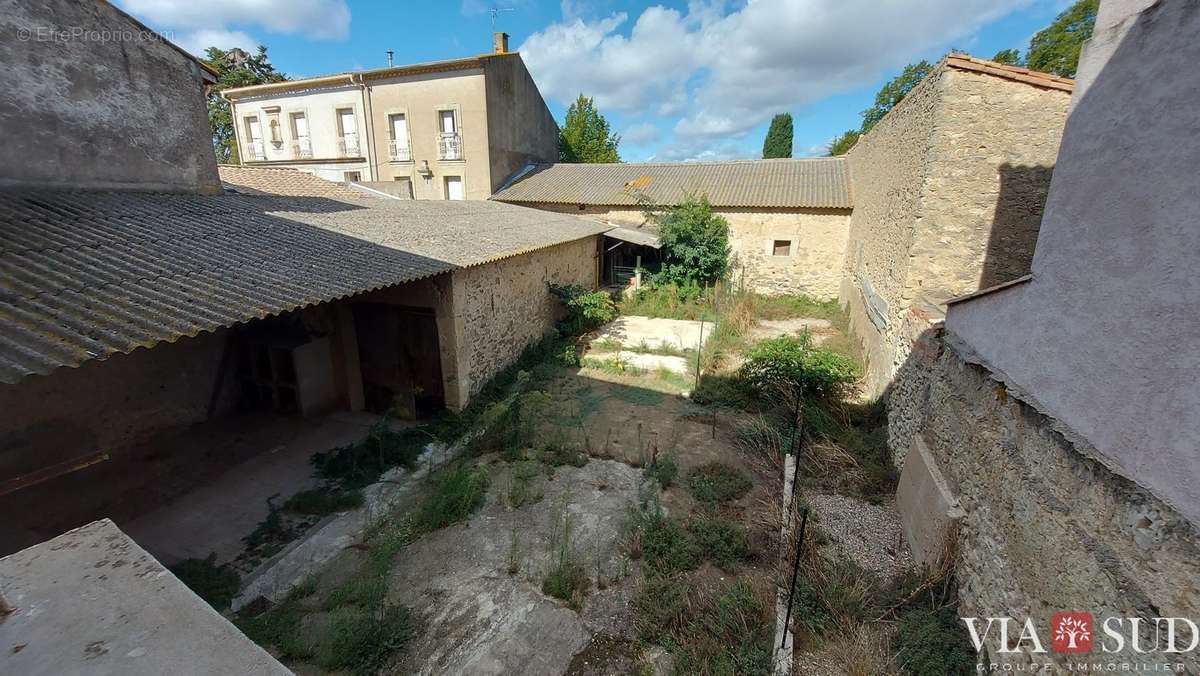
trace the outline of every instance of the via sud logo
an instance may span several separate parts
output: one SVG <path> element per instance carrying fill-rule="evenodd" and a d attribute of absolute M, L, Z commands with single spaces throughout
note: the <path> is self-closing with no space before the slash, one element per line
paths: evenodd
<path fill-rule="evenodd" d="M 1200 627 L 1191 619 L 1183 617 L 1132 617 L 1110 616 L 1097 623 L 1091 612 L 1058 612 L 1053 614 L 1050 625 L 1050 647 L 1055 653 L 1066 654 L 1130 652 L 1140 654 L 1152 653 L 1175 654 L 1193 653 L 1200 645 Z M 1021 621 L 1003 615 L 1003 617 L 963 617 L 971 640 L 977 652 L 981 651 L 988 638 L 993 636 L 999 653 L 1029 652 L 1035 654 L 1047 654 L 1043 639 L 1033 619 L 1028 617 Z"/>

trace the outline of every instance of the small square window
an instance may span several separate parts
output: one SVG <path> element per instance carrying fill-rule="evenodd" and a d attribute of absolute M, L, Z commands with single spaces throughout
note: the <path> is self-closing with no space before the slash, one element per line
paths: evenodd
<path fill-rule="evenodd" d="M 775 256 L 791 256 L 791 240 L 774 240 L 773 244 L 772 255 Z"/>
<path fill-rule="evenodd" d="M 347 182 L 357 182 L 361 181 L 361 173 L 358 171 L 345 171 L 344 174 L 344 180 Z"/>

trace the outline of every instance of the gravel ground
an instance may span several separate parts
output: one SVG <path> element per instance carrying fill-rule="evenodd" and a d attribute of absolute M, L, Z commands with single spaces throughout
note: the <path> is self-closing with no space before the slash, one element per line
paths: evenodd
<path fill-rule="evenodd" d="M 805 493 L 804 497 L 817 518 L 816 525 L 830 538 L 832 546 L 864 568 L 887 580 L 915 566 L 902 534 L 900 519 L 892 500 L 876 505 L 842 495 L 822 493 Z"/>

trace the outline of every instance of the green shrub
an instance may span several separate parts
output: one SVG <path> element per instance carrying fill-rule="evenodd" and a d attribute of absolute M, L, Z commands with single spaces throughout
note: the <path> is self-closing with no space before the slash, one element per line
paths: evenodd
<path fill-rule="evenodd" d="M 859 377 L 857 365 L 848 357 L 812 346 L 810 335 L 806 332 L 797 337 L 785 336 L 762 341 L 748 351 L 740 373 L 748 385 L 761 397 L 769 397 L 780 391 L 791 391 L 797 389 L 803 394 L 826 398 L 834 398 L 843 394 Z"/>
<path fill-rule="evenodd" d="M 414 469 L 417 460 L 431 439 L 429 433 L 416 427 L 397 430 L 391 428 L 389 418 L 385 417 L 373 425 L 365 438 L 357 443 L 314 454 L 311 459 L 318 476 L 337 483 L 344 489 L 358 489 L 375 482 L 384 471 L 396 466 Z"/>
<path fill-rule="evenodd" d="M 637 511 L 634 515 L 634 527 L 635 535 L 640 541 L 641 554 L 648 576 L 667 576 L 684 571 L 695 569 L 701 563 L 703 553 L 691 533 L 676 520 L 664 515 L 657 504 L 654 508 Z"/>
<path fill-rule="evenodd" d="M 660 233 L 662 265 L 654 280 L 656 284 L 699 285 L 711 283 L 725 277 L 729 269 L 729 225 L 725 218 L 712 212 L 711 206 L 706 197 L 688 196 L 676 206 L 657 217 Z"/>
<path fill-rule="evenodd" d="M 689 594 L 692 588 L 687 581 L 679 577 L 654 577 L 646 580 L 641 593 L 636 599 L 634 605 L 635 614 L 634 623 L 640 637 L 649 642 L 662 644 L 685 624 L 686 612 L 689 606 Z"/>
<path fill-rule="evenodd" d="M 688 476 L 688 489 L 697 501 L 712 504 L 728 502 L 739 499 L 751 489 L 753 484 L 748 476 L 743 472 L 726 464 L 718 462 L 711 462 L 694 469 Z"/>
<path fill-rule="evenodd" d="M 404 647 L 415 634 L 412 618 L 409 609 L 398 605 L 390 605 L 377 610 L 354 606 L 341 606 L 330 612 L 328 636 L 321 644 L 317 654 L 317 660 L 320 666 L 330 670 L 347 669 L 356 674 L 372 674 L 383 665 L 389 657 Z"/>
<path fill-rule="evenodd" d="M 227 565 L 216 565 L 216 554 L 212 553 L 204 559 L 192 558 L 186 559 L 170 567 L 171 572 L 186 586 L 217 610 L 223 610 L 229 607 L 232 600 L 240 590 L 241 581 L 238 573 Z"/>
<path fill-rule="evenodd" d="M 975 673 L 977 657 L 953 607 L 944 607 L 936 610 L 924 608 L 912 609 L 901 614 L 897 639 L 899 660 L 905 673 L 914 676 L 955 676 Z"/>
<path fill-rule="evenodd" d="M 677 464 L 672 456 L 668 454 L 663 454 L 658 457 L 654 464 L 645 469 L 645 475 L 656 480 L 661 488 L 665 489 L 672 485 L 678 473 L 678 468 Z"/>
<path fill-rule="evenodd" d="M 617 308 L 610 295 L 603 291 L 589 291 L 581 286 L 573 285 L 563 286 L 551 285 L 550 290 L 563 304 L 567 312 L 567 317 L 558 324 L 558 330 L 564 336 L 578 336 L 593 330 L 615 319 L 618 313 Z"/>
<path fill-rule="evenodd" d="M 578 611 L 582 606 L 582 598 L 590 583 L 587 574 L 582 565 L 571 559 L 569 559 L 554 566 L 543 581 L 542 590 L 544 594 L 565 601 L 574 609 Z"/>
<path fill-rule="evenodd" d="M 619 308 L 622 315 L 689 320 L 700 320 L 713 321 L 716 315 L 710 294 L 697 284 L 676 285 L 672 284 L 647 284 L 631 295 L 622 299 Z"/>
<path fill-rule="evenodd" d="M 418 514 L 417 521 L 422 530 L 431 531 L 444 527 L 465 519 L 482 506 L 484 502 L 488 485 L 488 476 L 482 469 L 466 463 L 461 463 L 441 471 L 433 477 L 432 493 L 427 497 Z"/>
<path fill-rule="evenodd" d="M 704 555 L 725 571 L 732 572 L 736 567 L 737 563 L 749 557 L 751 552 L 749 537 L 745 528 L 730 520 L 718 517 L 697 517 L 688 522 L 688 528 Z"/>
<path fill-rule="evenodd" d="M 297 514 L 321 516 L 357 508 L 363 504 L 363 496 L 361 490 L 348 490 L 325 486 L 300 492 L 294 495 L 285 502 L 283 506 L 284 510 Z"/>

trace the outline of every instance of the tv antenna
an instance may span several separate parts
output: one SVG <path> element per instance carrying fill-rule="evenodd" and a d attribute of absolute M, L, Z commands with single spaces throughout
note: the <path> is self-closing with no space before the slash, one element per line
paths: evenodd
<path fill-rule="evenodd" d="M 491 23 L 492 33 L 496 33 L 496 25 L 497 15 L 502 12 L 510 12 L 515 11 L 515 8 L 509 7 L 499 7 L 493 4 L 493 5 L 488 11 L 491 18 Z"/>

